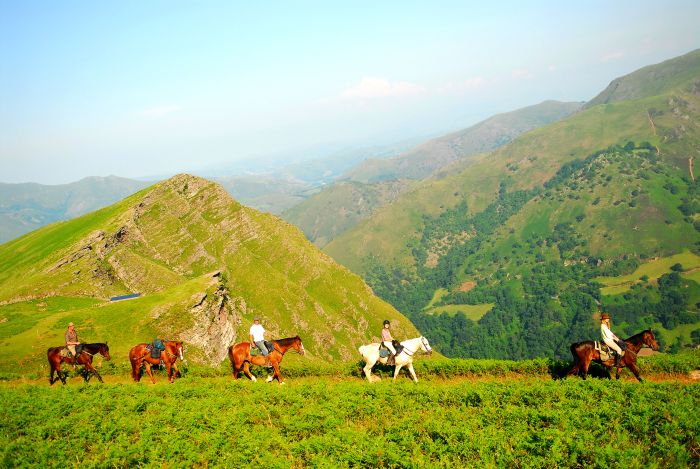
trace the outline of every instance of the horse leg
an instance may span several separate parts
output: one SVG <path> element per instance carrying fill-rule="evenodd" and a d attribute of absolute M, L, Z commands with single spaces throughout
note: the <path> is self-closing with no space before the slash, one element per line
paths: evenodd
<path fill-rule="evenodd" d="M 181 374 L 177 366 L 176 362 L 174 362 L 173 361 L 172 366 L 174 370 L 173 375 L 174 379 L 176 378 L 180 378 L 181 376 Z"/>
<path fill-rule="evenodd" d="M 372 378 L 371 371 L 376 361 L 374 362 L 367 361 L 365 367 L 364 365 L 363 370 L 367 378 L 367 379 L 370 383 L 372 382 Z"/>
<path fill-rule="evenodd" d="M 394 383 L 395 382 L 397 375 L 398 377 L 399 372 L 403 365 L 400 365 L 396 364 L 395 366 L 395 370 L 393 378 Z"/>
<path fill-rule="evenodd" d="M 143 363 L 145 367 L 147 373 L 151 379 L 152 383 L 152 384 L 156 384 L 156 381 L 152 372 L 151 365 L 147 360 L 144 360 Z"/>
<path fill-rule="evenodd" d="M 138 360 L 131 358 L 130 359 L 132 370 L 132 378 L 135 382 L 139 382 L 139 373 L 140 363 L 138 363 Z"/>
<path fill-rule="evenodd" d="M 567 374 L 567 376 L 577 375 L 580 374 L 581 363 L 578 354 L 574 353 L 573 354 L 573 349 L 572 352 L 574 359 L 572 367 Z"/>
<path fill-rule="evenodd" d="M 165 362 L 168 379 L 171 384 L 174 382 L 174 378 L 172 375 L 172 369 L 171 364 L 169 360 L 166 360 Z"/>
<path fill-rule="evenodd" d="M 101 384 L 102 382 L 103 384 L 103 380 L 97 370 L 92 364 L 93 363 L 86 363 L 86 368 L 97 377 Z M 88 374 L 86 376 L 86 381 L 90 381 L 89 380 L 91 376 L 92 375 Z"/>
<path fill-rule="evenodd" d="M 270 363 L 272 363 L 274 371 L 272 375 L 268 376 L 266 382 L 270 382 L 274 380 L 275 376 L 280 384 L 284 384 L 283 378 L 280 371 L 279 364 L 278 362 L 273 361 Z"/>
<path fill-rule="evenodd" d="M 59 378 L 54 379 L 55 369 L 55 365 L 52 363 L 50 363 L 50 369 L 51 367 L 49 381 L 50 385 L 51 385 Z"/>
<path fill-rule="evenodd" d="M 255 383 L 258 379 L 253 375 L 252 374 L 250 370 L 250 364 L 247 360 L 243 365 L 243 371 L 246 376 Z"/>
<path fill-rule="evenodd" d="M 636 367 L 636 363 L 630 362 L 631 363 L 626 363 L 627 366 L 634 375 L 638 380 L 641 384 L 645 381 L 640 376 L 638 368 Z"/>
<path fill-rule="evenodd" d="M 591 360 L 589 357 L 583 361 L 583 380 L 586 380 L 590 365 L 591 361 Z"/>
<path fill-rule="evenodd" d="M 408 365 L 408 369 L 415 383 L 419 382 L 415 373 L 414 367 L 413 367 L 412 363 L 409 363 Z"/>

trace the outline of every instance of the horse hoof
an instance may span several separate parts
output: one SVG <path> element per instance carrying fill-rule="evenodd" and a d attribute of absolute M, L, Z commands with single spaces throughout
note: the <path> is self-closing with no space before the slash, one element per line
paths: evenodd
<path fill-rule="evenodd" d="M 268 383 L 272 381 L 273 380 L 273 376 L 271 375 L 266 379 L 266 383 L 267 381 Z"/>
<path fill-rule="evenodd" d="M 278 383 L 281 385 L 287 384 L 284 382 L 285 381 Z"/>
<path fill-rule="evenodd" d="M 253 382 L 256 382 L 257 380 L 255 376 L 252 376 L 251 379 Z"/>

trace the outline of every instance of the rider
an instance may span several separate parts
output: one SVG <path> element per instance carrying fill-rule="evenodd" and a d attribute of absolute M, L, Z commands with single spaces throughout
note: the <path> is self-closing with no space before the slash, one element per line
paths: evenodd
<path fill-rule="evenodd" d="M 265 346 L 264 339 L 265 329 L 260 323 L 259 317 L 254 317 L 254 324 L 250 327 L 249 334 L 250 338 L 250 342 L 254 344 L 259 349 L 261 353 L 264 357 L 268 357 L 269 353 L 267 347 Z M 266 365 L 267 367 L 271 367 L 271 364 L 269 358 L 267 358 Z"/>
<path fill-rule="evenodd" d="M 610 329 L 610 317 L 607 313 L 603 313 L 601 317 L 601 334 L 604 342 L 614 351 L 615 359 L 615 367 L 620 367 L 620 361 L 623 351 L 626 347 L 625 343 L 616 336 Z"/>
<path fill-rule="evenodd" d="M 387 364 L 392 365 L 396 354 L 396 351 L 392 343 L 393 338 L 389 329 L 390 325 L 390 320 L 384 320 L 381 335 L 382 344 L 389 349 L 391 353 L 387 360 Z"/>
<path fill-rule="evenodd" d="M 69 322 L 67 330 L 65 334 L 65 343 L 71 357 L 73 361 L 73 368 L 75 369 L 77 365 L 77 360 L 76 345 L 80 345 L 75 329 L 74 322 Z"/>

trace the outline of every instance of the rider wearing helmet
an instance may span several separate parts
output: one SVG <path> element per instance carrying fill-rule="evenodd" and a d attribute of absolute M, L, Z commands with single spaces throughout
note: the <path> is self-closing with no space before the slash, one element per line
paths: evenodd
<path fill-rule="evenodd" d="M 620 361 L 623 351 L 626 347 L 625 343 L 614 334 L 610 329 L 610 317 L 607 313 L 603 313 L 601 317 L 601 334 L 604 342 L 614 351 L 615 359 L 615 367 L 620 367 Z"/>
<path fill-rule="evenodd" d="M 396 351 L 392 343 L 393 338 L 389 329 L 390 325 L 390 320 L 384 320 L 381 335 L 382 344 L 389 349 L 391 353 L 387 361 L 388 364 L 393 364 L 394 358 L 396 354 Z"/>

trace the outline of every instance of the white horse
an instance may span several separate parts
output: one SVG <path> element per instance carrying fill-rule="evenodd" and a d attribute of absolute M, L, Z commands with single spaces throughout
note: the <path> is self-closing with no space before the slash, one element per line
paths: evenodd
<path fill-rule="evenodd" d="M 428 340 L 422 336 L 401 342 L 403 350 L 395 356 L 395 370 L 393 380 L 395 380 L 400 370 L 403 366 L 407 366 L 410 373 L 414 381 L 418 382 L 412 362 L 414 355 L 419 349 L 426 353 L 431 353 L 432 351 Z M 362 356 L 366 364 L 363 369 L 366 376 L 369 382 L 379 381 L 380 378 L 371 374 L 372 367 L 378 362 L 386 365 L 388 358 L 380 358 L 379 353 L 380 343 L 372 343 L 372 344 L 360 346 L 358 350 Z"/>

